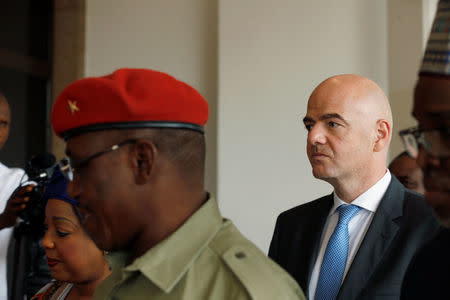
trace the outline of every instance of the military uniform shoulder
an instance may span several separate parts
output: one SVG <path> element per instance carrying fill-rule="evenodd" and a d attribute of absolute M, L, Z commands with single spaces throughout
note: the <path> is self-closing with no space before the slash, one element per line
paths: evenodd
<path fill-rule="evenodd" d="M 223 228 L 216 236 L 209 247 L 220 257 L 222 261 L 231 271 L 235 275 L 250 297 L 249 299 L 305 299 L 304 294 L 294 279 L 285 271 L 268 257 L 252 243 L 244 237 L 230 221 L 226 221 Z"/>

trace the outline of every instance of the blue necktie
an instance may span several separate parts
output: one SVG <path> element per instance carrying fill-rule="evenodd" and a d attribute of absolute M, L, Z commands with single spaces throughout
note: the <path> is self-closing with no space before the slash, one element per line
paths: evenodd
<path fill-rule="evenodd" d="M 345 269 L 349 245 L 349 241 L 348 224 L 360 209 L 360 207 L 353 205 L 342 205 L 337 208 L 339 212 L 339 220 L 334 231 L 329 240 L 324 255 L 320 271 L 314 299 L 321 300 L 336 299 L 341 283 Z"/>

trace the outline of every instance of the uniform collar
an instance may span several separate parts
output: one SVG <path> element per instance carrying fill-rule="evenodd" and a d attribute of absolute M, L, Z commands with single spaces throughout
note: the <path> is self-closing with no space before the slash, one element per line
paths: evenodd
<path fill-rule="evenodd" d="M 208 201 L 203 204 L 183 225 L 167 238 L 149 250 L 142 256 L 138 258 L 131 264 L 122 269 L 125 277 L 127 273 L 140 272 L 163 291 L 169 293 L 189 269 L 215 236 L 222 226 L 222 219 L 215 199 L 211 197 Z M 122 252 L 110 256 L 111 267 L 122 267 L 127 258 L 126 254 Z"/>

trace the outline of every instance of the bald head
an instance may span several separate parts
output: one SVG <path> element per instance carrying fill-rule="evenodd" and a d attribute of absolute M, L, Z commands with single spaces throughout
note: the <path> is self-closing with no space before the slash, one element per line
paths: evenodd
<path fill-rule="evenodd" d="M 310 100 L 318 97 L 323 98 L 327 98 L 338 105 L 344 105 L 349 107 L 353 107 L 361 113 L 373 120 L 385 119 L 392 128 L 393 123 L 392 118 L 392 113 L 388 99 L 381 88 L 373 81 L 360 75 L 350 74 L 344 74 L 331 77 L 319 84 L 312 93 Z"/>
<path fill-rule="evenodd" d="M 2 148 L 8 138 L 9 134 L 10 122 L 10 108 L 8 103 L 6 99 L 3 94 L 0 93 L 0 149 Z"/>
<path fill-rule="evenodd" d="M 330 182 L 335 188 L 342 183 L 346 187 L 351 187 L 364 191 L 368 184 L 373 184 L 381 178 L 386 172 L 386 162 L 392 131 L 392 115 L 388 99 L 378 85 L 370 79 L 357 75 L 337 75 L 327 79 L 318 85 L 312 93 L 308 101 L 307 113 L 304 119 L 305 126 L 308 131 L 308 142 L 307 146 L 308 156 L 312 165 L 314 176 Z M 352 199 L 357 192 L 351 191 L 341 192 L 341 197 Z"/>

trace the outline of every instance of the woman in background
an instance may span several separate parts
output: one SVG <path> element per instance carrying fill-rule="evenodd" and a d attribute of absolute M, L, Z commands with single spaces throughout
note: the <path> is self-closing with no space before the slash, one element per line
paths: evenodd
<path fill-rule="evenodd" d="M 48 199 L 45 211 L 45 222 L 46 232 L 42 241 L 42 245 L 46 253 L 48 265 L 54 280 L 42 288 L 32 299 L 38 300 L 53 299 L 91 299 L 98 284 L 110 274 L 110 269 L 104 258 L 104 254 L 95 244 L 81 226 L 81 216 L 77 209 L 77 201 L 69 197 L 66 192 L 67 181 L 59 169 L 56 167 L 45 193 L 45 198 Z"/>

